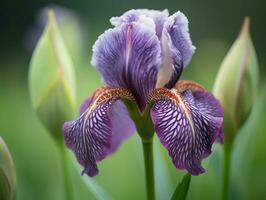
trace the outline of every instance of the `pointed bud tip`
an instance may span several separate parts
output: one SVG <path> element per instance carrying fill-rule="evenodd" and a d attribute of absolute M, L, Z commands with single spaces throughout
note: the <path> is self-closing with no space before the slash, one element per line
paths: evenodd
<path fill-rule="evenodd" d="M 250 25 L 250 18 L 247 16 L 245 16 L 243 20 L 240 32 L 240 35 L 247 33 L 249 33 Z"/>
<path fill-rule="evenodd" d="M 48 8 L 47 13 L 49 21 L 50 20 L 54 18 L 54 13 L 52 8 Z"/>

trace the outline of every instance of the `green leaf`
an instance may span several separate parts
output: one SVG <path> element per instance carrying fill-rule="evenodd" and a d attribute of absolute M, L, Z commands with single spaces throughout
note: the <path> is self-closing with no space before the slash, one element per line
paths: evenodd
<path fill-rule="evenodd" d="M 58 28 L 52 11 L 48 10 L 48 21 L 44 31 L 35 49 L 30 63 L 29 80 L 29 86 L 32 105 L 43 125 L 54 135 L 61 138 L 61 134 L 62 124 L 73 117 L 76 103 L 75 92 L 75 76 L 72 62 Z"/>
<path fill-rule="evenodd" d="M 186 199 L 190 184 L 191 179 L 191 175 L 190 174 L 186 174 L 183 178 L 182 180 L 177 186 L 175 190 L 173 196 L 172 194 L 171 200 L 184 200 Z"/>
<path fill-rule="evenodd" d="M 246 17 L 243 23 L 242 28 L 238 37 L 227 54 L 222 63 L 218 73 L 216 79 L 214 87 L 214 92 L 215 96 L 219 99 L 224 110 L 224 127 L 225 133 L 226 138 L 234 137 L 231 134 L 236 132 L 245 122 L 246 118 L 247 119 L 256 99 L 258 91 L 258 64 L 256 55 L 254 47 L 250 36 L 249 29 L 249 18 Z"/>

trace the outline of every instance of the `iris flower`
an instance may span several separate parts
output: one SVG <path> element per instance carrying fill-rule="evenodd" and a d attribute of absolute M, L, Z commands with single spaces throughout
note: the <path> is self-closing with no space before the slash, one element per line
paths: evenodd
<path fill-rule="evenodd" d="M 198 84 L 192 81 L 179 80 L 182 70 L 188 65 L 195 50 L 190 38 L 187 18 L 183 13 L 177 12 L 170 17 L 167 10 L 162 11 L 148 10 L 129 10 L 121 16 L 111 18 L 110 22 L 114 27 L 104 32 L 95 43 L 93 47 L 92 63 L 100 73 L 106 86 L 98 89 L 81 105 L 79 117 L 75 121 L 66 122 L 63 127 L 65 143 L 75 154 L 78 161 L 84 168 L 83 172 L 92 177 L 98 174 L 97 163 L 116 150 L 122 141 L 141 129 L 141 127 L 152 123 L 153 128 L 162 144 L 168 151 L 176 168 L 186 170 L 193 175 L 199 175 L 205 171 L 200 162 L 210 154 L 212 145 L 215 141 L 223 141 L 222 125 L 223 119 L 223 112 L 217 99 Z M 145 139 L 145 132 L 141 136 Z"/>

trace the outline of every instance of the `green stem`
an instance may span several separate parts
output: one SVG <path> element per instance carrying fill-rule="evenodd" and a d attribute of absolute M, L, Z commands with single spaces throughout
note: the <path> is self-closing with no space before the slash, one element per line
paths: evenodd
<path fill-rule="evenodd" d="M 150 200 L 155 200 L 155 193 L 154 176 L 154 171 L 153 154 L 153 144 L 152 139 L 148 140 L 142 140 L 143 149 L 145 166 L 146 187 L 147 193 L 147 199 Z"/>
<path fill-rule="evenodd" d="M 64 141 L 62 140 L 59 141 L 59 146 L 61 161 L 62 171 L 63 179 L 63 183 L 65 195 L 65 199 L 68 200 L 73 200 L 73 193 L 71 180 L 69 166 L 67 152 L 64 143 Z"/>
<path fill-rule="evenodd" d="M 228 200 L 229 198 L 230 175 L 230 171 L 231 155 L 232 146 L 231 144 L 227 144 L 224 148 L 224 159 L 223 176 L 223 188 L 222 199 L 224 200 Z"/>

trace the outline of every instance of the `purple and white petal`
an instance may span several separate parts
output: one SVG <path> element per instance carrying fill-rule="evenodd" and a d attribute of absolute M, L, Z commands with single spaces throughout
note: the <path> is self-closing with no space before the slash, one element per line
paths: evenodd
<path fill-rule="evenodd" d="M 113 126 L 118 124 L 112 119 L 112 107 L 119 98 L 125 98 L 133 100 L 133 96 L 128 91 L 121 89 L 102 89 L 99 91 L 97 91 L 97 95 L 95 95 L 88 101 L 83 105 L 83 110 L 86 104 L 89 105 L 84 111 L 78 118 L 77 120 L 68 122 L 65 123 L 63 129 L 65 142 L 67 147 L 71 149 L 75 154 L 78 161 L 84 168 L 82 174 L 86 173 L 88 175 L 92 177 L 98 174 L 97 162 L 98 162 L 105 158 L 112 150 L 113 131 L 122 130 L 122 128 L 118 129 Z M 122 132 L 118 134 L 121 136 Z"/>
<path fill-rule="evenodd" d="M 165 23 L 165 28 L 170 36 L 172 45 L 170 47 L 172 52 L 178 50 L 180 54 L 184 67 L 186 67 L 189 63 L 193 54 L 194 54 L 196 48 L 192 44 L 191 38 L 190 37 L 188 23 L 189 23 L 187 18 L 184 14 L 179 11 L 174 14 L 168 18 L 168 19 Z"/>
<path fill-rule="evenodd" d="M 159 39 L 161 36 L 164 24 L 164 23 L 169 15 L 168 10 L 159 11 L 157 10 L 139 9 L 133 9 L 126 12 L 122 15 L 119 17 L 112 17 L 110 20 L 111 24 L 115 26 L 119 26 L 124 23 L 129 23 L 138 21 L 144 16 L 153 20 L 155 27 L 156 35 L 157 35 Z"/>
<path fill-rule="evenodd" d="M 158 68 L 161 63 L 160 55 L 161 55 L 160 43 L 154 31 L 153 31 L 148 27 L 146 27 L 144 23 L 133 22 L 128 24 L 123 24 L 107 31 L 98 38 L 93 48 L 92 64 L 99 70 L 105 83 L 110 87 L 116 87 L 125 88 L 131 91 L 135 98 L 141 112 L 145 106 L 147 97 L 151 90 L 155 87 Z"/>
<path fill-rule="evenodd" d="M 168 151 L 176 167 L 180 169 L 185 169 L 193 175 L 199 175 L 205 171 L 201 164 L 202 159 L 206 158 L 211 152 L 211 148 L 216 139 L 221 136 L 222 123 L 223 119 L 223 112 L 219 103 L 211 93 L 199 91 L 192 92 L 191 90 L 186 90 L 181 94 L 175 89 L 170 90 L 166 89 L 156 89 L 151 95 L 151 99 L 155 102 L 151 111 L 151 117 L 154 124 L 155 130 L 161 142 Z"/>
<path fill-rule="evenodd" d="M 157 77 L 156 88 L 159 88 L 164 87 L 170 89 L 173 87 L 181 75 L 181 74 L 183 70 L 183 64 L 181 56 L 179 50 L 174 47 L 173 46 L 171 39 L 165 28 L 163 32 L 161 39 L 162 57 L 162 65 L 159 70 Z"/>
<path fill-rule="evenodd" d="M 164 25 L 161 40 L 163 59 L 162 66 L 158 74 L 158 80 L 156 86 L 157 88 L 164 87 L 169 88 L 169 89 L 173 87 L 179 78 L 181 74 L 183 69 L 188 65 L 193 54 L 194 54 L 195 48 L 192 44 L 189 33 L 188 25 L 188 21 L 185 15 L 180 12 L 178 12 L 168 18 Z"/>
<path fill-rule="evenodd" d="M 183 70 L 188 64 L 193 54 L 194 54 L 195 48 L 192 44 L 189 33 L 188 25 L 188 21 L 185 15 L 181 12 L 177 12 L 166 20 L 162 33 L 161 41 L 162 51 L 162 56 L 163 58 L 162 65 L 159 71 L 157 79 L 156 88 L 165 87 L 171 89 L 175 84 L 179 78 Z"/>

